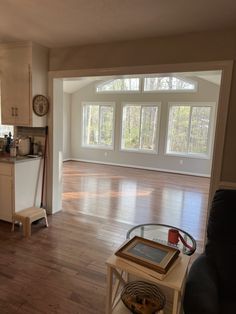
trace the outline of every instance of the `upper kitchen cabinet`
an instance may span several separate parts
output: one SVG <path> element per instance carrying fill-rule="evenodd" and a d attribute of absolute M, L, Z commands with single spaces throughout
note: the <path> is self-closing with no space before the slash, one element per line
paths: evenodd
<path fill-rule="evenodd" d="M 48 57 L 48 49 L 32 42 L 25 42 L 23 43 L 0 44 L 0 67 L 1 89 L 1 120 L 2 124 L 21 126 L 29 126 L 42 127 L 46 125 L 46 116 L 38 116 L 34 113 L 32 105 L 33 97 L 38 94 L 47 96 L 47 91 Z"/>

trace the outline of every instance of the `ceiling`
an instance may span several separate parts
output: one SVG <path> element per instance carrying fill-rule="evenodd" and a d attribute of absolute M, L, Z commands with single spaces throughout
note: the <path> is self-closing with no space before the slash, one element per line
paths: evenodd
<path fill-rule="evenodd" d="M 203 31 L 207 31 L 236 28 L 236 0 L 199 0 L 195 1 L 177 0 L 104 0 L 39 0 L 0 0 L 0 42 L 31 40 L 48 47 L 61 47 L 99 43 L 124 40 L 129 40 L 141 38 L 172 35 Z"/>

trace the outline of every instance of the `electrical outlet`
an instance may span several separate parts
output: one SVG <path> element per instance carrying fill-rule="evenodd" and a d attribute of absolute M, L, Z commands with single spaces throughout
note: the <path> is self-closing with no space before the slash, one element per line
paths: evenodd
<path fill-rule="evenodd" d="M 181 158 L 179 161 L 180 165 L 183 165 L 183 160 Z"/>

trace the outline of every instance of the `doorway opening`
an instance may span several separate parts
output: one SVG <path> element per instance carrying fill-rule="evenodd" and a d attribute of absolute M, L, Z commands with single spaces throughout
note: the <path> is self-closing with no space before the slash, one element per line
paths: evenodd
<path fill-rule="evenodd" d="M 209 177 L 211 173 L 214 137 L 221 79 L 221 71 L 203 71 L 199 72 L 190 72 L 113 76 L 83 77 L 63 80 L 64 99 L 63 104 L 63 160 L 74 160 L 122 166 Z"/>
<path fill-rule="evenodd" d="M 154 146 L 156 147 L 158 151 L 156 155 L 160 154 L 161 149 L 162 150 L 163 156 L 163 162 L 167 162 L 166 161 L 165 159 L 169 159 L 178 160 L 180 166 L 182 166 L 187 163 L 185 161 L 189 158 L 195 159 L 192 155 L 187 157 L 182 155 L 175 152 L 175 154 L 167 154 L 172 152 L 169 148 L 167 139 L 171 140 L 168 137 L 168 128 L 171 123 L 170 122 L 170 117 L 173 116 L 173 112 L 171 114 L 171 110 L 175 113 L 177 109 L 181 106 L 185 108 L 179 108 L 182 109 L 186 109 L 186 104 L 190 105 L 188 104 L 194 105 L 189 109 L 189 112 L 193 112 L 198 110 L 199 107 L 205 107 L 201 104 L 205 102 L 207 102 L 208 107 L 213 106 L 212 105 L 212 99 L 206 98 L 201 98 L 201 103 L 199 99 L 194 101 L 190 101 L 186 98 L 189 93 L 184 94 L 182 99 L 178 100 L 174 99 L 174 95 L 178 93 L 171 93 L 171 92 L 167 94 L 169 94 L 170 100 L 165 102 L 169 104 L 165 107 L 166 111 L 161 108 L 160 113 L 162 109 L 165 113 L 165 119 L 163 120 L 162 121 L 160 117 L 159 123 L 160 123 L 159 127 L 161 128 L 161 122 L 163 130 L 158 129 L 157 132 L 158 136 L 158 141 L 156 141 Z M 90 159 L 92 160 L 86 159 L 89 157 L 85 155 L 85 150 L 88 152 L 90 149 L 90 157 L 92 152 L 94 158 L 95 153 L 94 152 L 94 148 L 89 147 L 85 147 L 83 146 L 85 142 L 88 143 L 88 137 L 86 140 L 84 137 L 84 129 L 85 122 L 89 120 L 90 119 L 84 120 L 87 113 L 87 117 L 88 115 L 89 110 L 91 110 L 90 103 L 95 101 L 91 97 L 88 102 L 85 98 L 83 101 L 84 103 L 80 105 L 80 116 L 81 120 L 80 125 L 80 136 L 74 135 L 77 136 L 77 141 L 80 141 L 81 146 L 80 157 L 78 158 L 73 158 L 75 159 L 79 159 L 80 161 L 99 162 L 100 164 L 104 163 L 109 164 L 109 162 L 104 162 L 102 159 L 106 158 L 106 159 L 110 158 L 110 155 L 114 154 L 115 149 L 111 150 L 107 149 L 105 151 L 101 149 L 98 154 L 100 154 L 101 155 L 96 155 L 96 159 Z M 122 151 L 121 147 L 122 143 L 123 130 L 122 129 L 122 118 L 124 115 L 126 106 L 131 104 L 131 108 L 134 103 L 140 105 L 140 101 L 137 100 L 138 94 L 138 92 L 135 96 L 136 98 L 135 100 L 131 102 L 131 100 L 125 101 L 124 98 L 131 95 L 127 92 L 122 94 L 120 97 L 123 97 L 123 101 L 124 100 L 122 104 L 119 109 L 121 110 L 118 113 L 119 119 L 120 122 L 115 121 L 115 130 L 119 129 L 118 130 L 117 136 L 118 138 L 119 139 L 115 138 L 114 146 L 119 148 L 119 153 L 124 155 L 129 155 L 130 152 L 126 151 Z M 212 73 L 203 73 L 203 71 L 202 71 L 198 73 L 199 77 L 199 81 L 201 80 L 205 80 L 209 82 L 208 84 L 216 85 L 222 82 L 221 78 L 221 70 L 217 73 L 219 75 L 218 82 L 218 83 L 212 83 L 210 77 L 212 74 L 216 74 L 216 70 L 212 71 L 211 69 Z M 152 166 L 143 166 L 138 163 L 136 164 L 131 164 L 127 163 L 122 165 L 127 166 L 134 166 L 134 168 L 145 168 L 151 170 L 161 170 L 165 172 L 169 169 L 162 167 L 162 169 L 159 168 L 159 169 Z M 215 123 L 215 120 L 208 124 L 208 129 L 210 124 L 211 125 L 213 131 L 209 132 L 214 139 L 215 130 L 218 128 L 215 129 L 216 121 Z M 60 150 L 60 154 L 57 154 L 58 160 L 60 160 L 62 166 L 63 154 L 63 146 L 61 142 Z M 111 101 L 108 97 L 109 95 L 109 98 L 111 94 L 107 93 L 103 93 L 103 94 L 104 95 L 100 94 L 103 98 L 104 96 L 103 103 L 106 96 L 106 103 L 110 103 Z M 154 93 L 142 93 L 146 95 L 145 96 L 145 97 L 149 96 L 149 101 L 147 101 L 149 104 L 149 102 L 157 104 L 151 98 L 151 96 L 152 98 Z M 203 177 L 207 177 L 210 175 L 195 171 L 194 175 L 200 175 Z M 208 152 L 211 152 L 211 158 L 212 156 L 213 148 L 213 144 L 209 144 L 208 139 L 207 141 L 209 145 L 208 148 L 209 148 Z M 63 87 L 63 82 L 61 79 L 57 79 L 58 82 L 57 89 L 60 84 L 60 91 Z M 151 154 L 152 153 L 149 153 L 150 155 L 146 152 L 146 156 L 147 155 L 152 157 L 148 157 L 148 163 L 152 159 L 156 152 Z M 85 80 L 89 81 L 87 76 L 86 79 L 81 79 L 81 76 L 80 79 L 76 79 L 72 78 L 70 80 L 83 82 Z M 180 173 L 184 173 L 184 171 L 180 171 L 175 169 L 170 169 L 170 172 Z M 211 113 L 215 111 L 215 115 L 216 117 L 216 112 L 220 111 L 216 108 L 211 110 L 208 108 L 208 113 L 211 112 Z M 138 152 L 133 152 L 132 150 L 132 154 L 136 154 L 141 160 L 142 158 L 138 156 L 145 156 Z M 158 133 L 159 132 L 165 132 L 163 131 L 164 129 L 166 132 L 165 134 L 161 139 Z M 63 114 L 63 105 L 59 111 L 58 108 L 57 109 L 57 116 L 60 110 L 62 118 Z M 147 102 L 141 101 L 141 108 L 143 105 L 144 109 Z M 219 93 L 220 89 L 220 85 L 218 88 L 218 96 L 215 98 L 217 99 L 216 103 L 218 103 Z M 96 77 L 96 80 L 100 83 L 102 83 L 101 81 L 101 77 Z M 94 139 L 94 135 L 90 137 L 89 138 L 90 143 Z M 211 174 L 211 164 L 212 160 L 210 160 L 209 171 L 210 169 L 209 174 Z M 110 165 L 115 164 L 119 166 L 121 165 L 120 163 L 116 163 L 110 162 Z M 194 122 L 190 121 L 188 128 L 189 129 L 191 129 L 191 125 Z M 73 138 L 71 133 L 70 132 L 71 140 L 73 143 Z M 96 86 L 102 86 L 102 84 L 97 84 L 98 82 L 97 83 L 96 81 Z M 200 78 L 201 75 L 205 75 L 205 78 Z M 89 86 L 85 86 L 86 84 L 82 87 L 85 89 Z M 76 114 L 72 114 L 71 117 L 74 118 Z M 190 82 L 191 81 L 195 81 L 191 79 L 193 78 L 188 78 Z M 160 93 L 155 93 L 159 98 Z M 61 175 L 62 171 L 62 167 L 59 172 Z M 214 182 L 215 186 L 217 182 L 217 180 L 216 179 Z M 122 75 L 123 78 L 128 76 L 126 75 Z M 192 131 L 188 131 L 188 134 L 191 134 Z M 140 120 L 143 120 L 142 116 L 140 116 Z M 187 170 L 185 174 L 190 174 Z M 164 122 L 163 121 L 167 124 L 163 127 Z M 107 83 L 107 76 L 105 79 Z M 221 93 L 222 91 L 222 84 L 221 86 Z M 61 97 L 63 95 L 62 91 L 61 93 Z M 102 77 L 102 78 L 104 82 L 104 77 Z M 141 109 L 138 111 L 142 111 L 142 107 Z M 101 153 L 102 151 L 103 155 L 102 157 Z M 74 95 L 72 98 L 75 99 Z M 84 111 L 86 114 L 83 115 Z M 207 75 L 209 77 L 206 79 Z M 81 154 L 82 150 L 84 150 L 83 153 L 82 152 Z M 191 146 L 190 144 L 189 143 L 187 144 Z M 167 72 L 165 73 L 169 73 L 171 72 Z M 153 78 L 153 74 L 152 72 L 152 76 Z M 91 84 L 95 84 L 94 82 Z M 198 102 L 197 106 L 196 102 Z M 97 159 L 97 158 L 101 158 L 101 159 Z M 131 158 L 133 162 L 134 162 L 132 158 Z M 208 158 L 208 162 L 209 164 L 209 160 Z M 143 73 L 142 76 L 144 77 Z M 173 72 L 170 73 L 173 74 Z M 191 115 L 188 116 L 191 117 Z M 95 143 L 98 144 L 98 142 Z M 55 112 L 54 115 L 55 117 Z M 206 114 L 205 117 L 206 119 Z"/>

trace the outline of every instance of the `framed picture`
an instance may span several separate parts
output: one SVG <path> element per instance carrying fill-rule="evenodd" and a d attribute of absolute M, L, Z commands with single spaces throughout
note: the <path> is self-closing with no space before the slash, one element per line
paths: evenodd
<path fill-rule="evenodd" d="M 122 246 L 119 250 L 115 252 L 115 255 L 132 261 L 136 263 L 149 268 L 155 270 L 160 273 L 165 274 L 177 258 L 180 252 L 178 249 L 149 240 L 141 237 L 136 236 Z"/>

